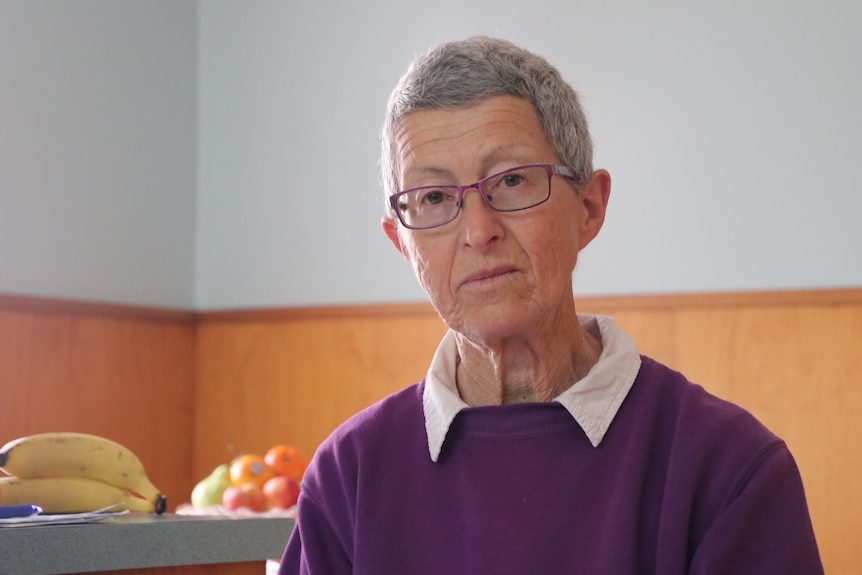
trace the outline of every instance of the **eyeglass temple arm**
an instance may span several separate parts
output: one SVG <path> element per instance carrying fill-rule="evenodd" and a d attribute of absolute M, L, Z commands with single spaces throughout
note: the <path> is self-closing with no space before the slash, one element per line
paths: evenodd
<path fill-rule="evenodd" d="M 572 168 L 567 166 L 553 164 L 554 174 L 566 177 L 573 179 L 577 179 L 575 172 Z"/>

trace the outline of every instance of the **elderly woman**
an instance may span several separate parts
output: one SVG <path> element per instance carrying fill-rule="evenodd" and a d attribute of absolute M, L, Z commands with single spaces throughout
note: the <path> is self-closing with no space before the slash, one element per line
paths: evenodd
<path fill-rule="evenodd" d="M 382 139 L 382 170 L 388 209 L 383 221 L 384 232 L 409 263 L 448 329 L 423 380 L 348 419 L 318 450 L 304 479 L 297 524 L 282 559 L 281 573 L 399 575 L 442 574 L 810 574 L 822 572 L 800 476 L 786 445 L 743 410 L 716 398 L 675 372 L 639 354 L 633 341 L 608 318 L 578 316 L 572 292 L 572 276 L 580 251 L 595 238 L 603 224 L 611 186 L 607 171 L 593 170 L 590 135 L 575 92 L 545 60 L 504 41 L 481 37 L 440 45 L 415 61 L 391 94 Z"/>

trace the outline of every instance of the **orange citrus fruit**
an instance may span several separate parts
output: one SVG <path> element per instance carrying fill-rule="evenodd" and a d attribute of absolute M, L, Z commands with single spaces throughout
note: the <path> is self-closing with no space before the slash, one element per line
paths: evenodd
<path fill-rule="evenodd" d="M 274 446 L 267 451 L 264 457 L 265 463 L 274 471 L 276 475 L 288 477 L 298 482 L 300 482 L 307 466 L 307 462 L 298 449 L 290 445 L 281 444 Z"/>
<path fill-rule="evenodd" d="M 263 457 L 256 454 L 244 454 L 237 457 L 231 462 L 229 472 L 230 480 L 233 485 L 240 485 L 246 483 L 251 483 L 261 487 L 269 479 L 275 476 L 274 470 L 268 466 Z"/>

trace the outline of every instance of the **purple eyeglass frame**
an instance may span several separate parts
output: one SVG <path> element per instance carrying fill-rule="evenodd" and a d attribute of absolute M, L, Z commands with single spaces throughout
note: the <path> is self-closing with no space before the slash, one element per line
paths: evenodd
<path fill-rule="evenodd" d="M 573 181 L 578 181 L 574 169 L 568 166 L 546 163 L 535 163 L 515 166 L 485 177 L 474 183 L 466 185 L 447 185 L 440 184 L 419 186 L 400 191 L 389 197 L 389 203 L 391 208 L 405 228 L 418 230 L 431 229 L 445 225 L 457 219 L 463 208 L 463 196 L 466 191 L 472 189 L 479 191 L 483 202 L 494 211 L 501 212 L 514 212 L 529 209 L 540 205 L 549 199 L 551 189 L 550 180 L 555 174 L 569 179 Z M 503 210 L 492 205 L 484 192 L 484 183 L 503 174 L 520 169 L 541 167 L 545 169 L 548 175 L 548 193 L 543 201 L 524 207 L 511 210 Z M 420 227 L 408 225 L 404 220 L 401 213 L 397 207 L 397 199 L 405 194 L 419 190 L 440 187 L 453 188 L 458 190 L 458 209 L 450 220 L 431 226 L 424 226 Z"/>

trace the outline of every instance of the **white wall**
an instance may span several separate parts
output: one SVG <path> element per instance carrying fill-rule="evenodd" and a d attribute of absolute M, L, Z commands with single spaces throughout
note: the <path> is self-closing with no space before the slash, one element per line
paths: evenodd
<path fill-rule="evenodd" d="M 200 109 L 197 304 L 202 308 L 422 300 L 410 270 L 380 232 L 381 203 L 376 168 L 378 133 L 386 97 L 411 57 L 437 41 L 479 33 L 503 36 L 547 56 L 582 93 L 597 144 L 597 165 L 610 169 L 614 182 L 607 224 L 598 240 L 585 251 L 575 276 L 581 294 L 607 294 L 861 286 L 862 196 L 857 171 L 862 152 L 862 34 L 862 4 L 852 1 L 725 1 L 708 4 L 668 0 L 603 2 L 467 0 L 415 3 L 390 1 L 297 3 L 209 0 L 200 4 Z"/>
<path fill-rule="evenodd" d="M 862 34 L 862 4 L 851 0 L 725 1 L 709 4 L 678 1 L 444 0 L 435 3 L 259 0 L 0 0 L 0 292 L 201 309 L 422 300 L 413 274 L 380 232 L 381 199 L 377 176 L 378 134 L 387 95 L 412 56 L 439 41 L 479 33 L 505 36 L 548 57 L 581 92 L 597 144 L 597 165 L 610 169 L 615 183 L 605 230 L 584 253 L 575 279 L 579 294 L 605 294 L 861 286 L 862 194 L 856 169 L 862 154 Z"/>
<path fill-rule="evenodd" d="M 0 0 L 0 292 L 5 293 L 187 308 L 194 304 L 194 240 L 196 176 L 196 44 L 197 14 L 195 1 L 107 0 Z"/>

